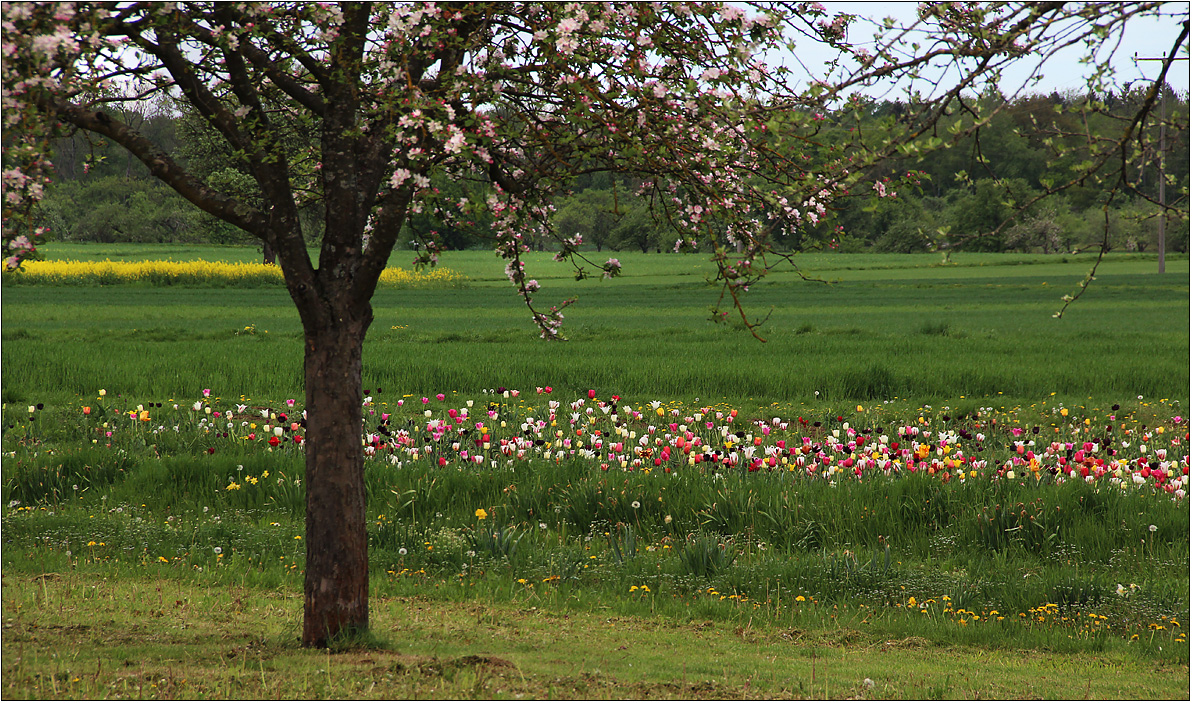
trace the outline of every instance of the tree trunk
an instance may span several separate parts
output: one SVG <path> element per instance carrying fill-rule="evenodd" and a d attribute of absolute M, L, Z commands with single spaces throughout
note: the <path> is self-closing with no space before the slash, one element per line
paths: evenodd
<path fill-rule="evenodd" d="M 263 263 L 266 265 L 276 265 L 276 254 L 268 242 L 263 242 Z"/>
<path fill-rule="evenodd" d="M 368 629 L 368 567 L 366 517 L 366 496 L 362 447 L 362 350 L 364 337 L 372 317 L 367 305 L 364 316 L 342 313 L 326 328 L 306 330 L 305 369 L 307 421 L 306 484 L 306 562 L 303 646 L 323 648 L 335 635 L 361 632 Z"/>

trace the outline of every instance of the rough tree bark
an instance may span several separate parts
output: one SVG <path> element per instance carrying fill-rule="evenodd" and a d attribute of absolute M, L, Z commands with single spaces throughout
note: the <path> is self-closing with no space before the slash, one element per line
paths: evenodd
<path fill-rule="evenodd" d="M 346 311 L 327 324 L 308 325 L 305 331 L 305 374 L 307 421 L 306 486 L 307 497 L 306 538 L 305 616 L 302 641 L 306 646 L 325 647 L 330 636 L 365 631 L 368 627 L 368 570 L 364 470 L 360 440 L 362 428 L 362 351 L 364 337 L 372 318 L 371 309 L 363 319 L 356 310 L 354 316 Z"/>
<path fill-rule="evenodd" d="M 379 213 L 377 224 L 389 245 L 369 264 L 364 261 L 362 236 L 378 191 L 381 169 L 362 160 L 369 137 L 355 135 L 360 107 L 360 92 L 354 79 L 325 86 L 321 181 L 326 204 L 324 240 L 311 296 L 304 288 L 290 288 L 299 309 L 305 332 L 305 374 L 308 444 L 306 456 L 306 565 L 303 646 L 326 647 L 331 637 L 350 636 L 368 629 L 368 564 L 362 421 L 362 353 L 364 338 L 373 318 L 370 299 L 401 222 L 392 223 Z M 330 52 L 328 67 L 332 73 L 358 77 L 369 15 L 367 2 L 345 6 L 342 34 Z M 299 238 L 291 248 L 303 246 Z"/>

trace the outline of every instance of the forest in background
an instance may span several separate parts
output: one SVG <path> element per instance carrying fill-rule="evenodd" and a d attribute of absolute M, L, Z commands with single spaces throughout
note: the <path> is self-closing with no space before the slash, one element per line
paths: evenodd
<path fill-rule="evenodd" d="M 1117 138 L 1143 101 L 1149 85 L 1128 85 L 1103 95 L 1052 92 L 1007 99 L 995 93 L 975 98 L 968 113 L 942 119 L 931 138 L 954 144 L 925 156 L 910 154 L 869 175 L 868 183 L 897 192 L 896 197 L 875 198 L 872 191 L 852 194 L 836 202 L 826 219 L 777 240 L 780 250 L 911 253 L 937 250 L 1059 253 L 1099 247 L 1107 229 L 1112 250 L 1152 252 L 1156 250 L 1160 163 L 1158 119 L 1142 131 L 1127 169 L 1134 188 L 1109 200 L 1103 188 L 1076 182 L 1060 193 L 1023 207 L 1046 190 L 1068 183 L 1089 154 L 1081 145 L 1096 140 Z M 56 181 L 39 207 L 40 224 L 49 228 L 47 241 L 249 244 L 257 240 L 188 204 L 121 147 L 79 134 L 55 143 Z M 639 183 L 603 172 L 576 177 L 571 194 L 555 201 L 554 224 L 563 235 L 581 234 L 586 249 L 670 252 L 677 237 L 651 201 L 637 194 Z M 209 184 L 252 202 L 257 197 L 243 157 L 226 150 L 203 120 L 170 103 L 129 100 L 119 112 L 121 120 L 146 130 L 150 137 Z M 908 121 L 914 111 L 902 102 L 861 98 L 840 111 L 816 117 L 821 128 L 809 137 L 807 159 L 832 158 L 833 145 L 846 132 Z M 1167 203 L 1187 200 L 1189 190 L 1188 95 L 1164 86 L 1167 117 L 1165 170 Z M 411 248 L 418 237 L 435 236 L 446 250 L 491 247 L 488 221 L 448 223 L 428 212 L 413 217 L 397 247 Z M 297 168 L 316 168 L 318 136 L 310 126 L 291 121 L 282 126 Z M 318 244 L 324 213 L 314 200 L 301 210 L 310 244 Z M 1168 219 L 1166 250 L 1188 252 L 1188 224 Z M 489 186 L 476 182 L 431 182 L 451 200 Z M 988 122 L 971 136 L 952 140 L 949 134 L 981 118 Z M 537 248 L 551 250 L 551 242 L 535 242 Z"/>

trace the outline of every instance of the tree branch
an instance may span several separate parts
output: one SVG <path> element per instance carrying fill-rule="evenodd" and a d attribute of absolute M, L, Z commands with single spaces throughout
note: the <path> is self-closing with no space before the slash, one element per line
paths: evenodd
<path fill-rule="evenodd" d="M 85 109 L 47 96 L 38 96 L 39 108 L 82 129 L 104 135 L 125 148 L 146 165 L 152 175 L 164 182 L 186 199 L 204 211 L 263 239 L 267 237 L 268 219 L 264 213 L 249 205 L 210 188 L 192 176 L 163 150 L 143 135 L 103 112 Z"/>

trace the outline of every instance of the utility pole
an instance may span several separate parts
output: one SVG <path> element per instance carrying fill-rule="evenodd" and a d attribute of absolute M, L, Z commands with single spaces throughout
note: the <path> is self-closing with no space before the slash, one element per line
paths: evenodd
<path fill-rule="evenodd" d="M 1166 101 L 1167 93 L 1166 86 L 1161 86 L 1161 105 L 1159 151 L 1159 198 L 1161 209 L 1160 218 L 1158 224 L 1158 274 L 1165 274 L 1165 225 L 1167 217 L 1165 195 L 1165 166 L 1166 144 L 1165 138 L 1166 132 Z"/>
<path fill-rule="evenodd" d="M 1159 200 L 1161 211 L 1158 226 L 1158 274 L 1165 274 L 1165 227 L 1167 216 L 1165 196 L 1166 110 L 1167 85 L 1160 86 L 1161 96 L 1161 108 L 1159 146 Z M 1139 57 L 1135 54 L 1134 59 L 1135 63 L 1142 61 L 1168 61 L 1169 57 Z M 1176 57 L 1169 60 L 1176 61 L 1187 61 L 1189 57 Z"/>

